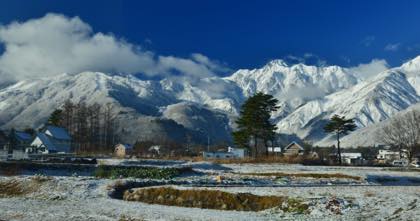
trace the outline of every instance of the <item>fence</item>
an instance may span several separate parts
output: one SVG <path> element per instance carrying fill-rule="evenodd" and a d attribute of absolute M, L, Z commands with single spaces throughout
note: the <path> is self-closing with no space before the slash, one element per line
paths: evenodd
<path fill-rule="evenodd" d="M 53 153 L 47 154 L 33 153 L 31 154 L 24 151 L 18 150 L 13 150 L 12 154 L 10 154 L 6 151 L 4 150 L 0 150 L 0 160 L 4 161 L 7 160 L 41 160 L 51 158 L 73 157 L 76 154 L 68 153 Z"/>

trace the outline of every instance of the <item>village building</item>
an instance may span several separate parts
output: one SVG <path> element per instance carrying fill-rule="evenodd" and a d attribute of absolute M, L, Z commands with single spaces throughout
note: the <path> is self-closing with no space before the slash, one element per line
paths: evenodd
<path fill-rule="evenodd" d="M 236 148 L 228 147 L 228 151 L 207 151 L 203 152 L 203 158 L 206 159 L 231 159 L 244 158 L 245 156 L 245 149 L 241 148 Z"/>
<path fill-rule="evenodd" d="M 10 152 L 15 151 L 24 151 L 26 147 L 30 146 L 31 140 L 32 142 L 33 136 L 30 134 L 22 131 L 18 131 L 12 130 L 9 135 L 9 139 L 7 144 L 6 145 L 6 149 L 10 151 Z"/>
<path fill-rule="evenodd" d="M 399 151 L 393 151 L 384 149 L 380 149 L 378 153 L 376 159 L 377 157 L 378 163 L 384 163 L 382 164 L 389 163 L 395 160 L 399 160 L 401 157 L 401 155 Z"/>
<path fill-rule="evenodd" d="M 341 153 L 341 159 L 343 164 L 352 165 L 364 165 L 366 161 L 365 160 L 362 156 L 362 153 L 356 152 L 352 153 Z"/>
<path fill-rule="evenodd" d="M 304 151 L 304 148 L 296 142 L 294 141 L 292 142 L 284 148 L 283 155 L 286 156 L 294 156 L 303 155 Z"/>
<path fill-rule="evenodd" d="M 231 153 L 233 153 L 236 159 L 237 158 L 244 158 L 245 156 L 245 149 L 241 148 L 234 148 L 229 146 L 228 148 L 228 152 Z"/>
<path fill-rule="evenodd" d="M 275 154 L 280 154 L 282 150 L 281 147 L 267 147 L 267 151 L 270 153 Z"/>
<path fill-rule="evenodd" d="M 132 145 L 128 144 L 117 144 L 114 151 L 115 155 L 116 156 L 120 158 L 124 158 L 132 154 L 134 149 Z"/>
<path fill-rule="evenodd" d="M 48 125 L 39 132 L 37 134 L 33 141 L 31 142 L 30 146 L 25 149 L 25 153 L 40 153 L 44 154 L 55 153 L 67 153 L 71 152 L 71 141 L 72 141 L 71 137 L 65 128 L 53 126 Z"/>

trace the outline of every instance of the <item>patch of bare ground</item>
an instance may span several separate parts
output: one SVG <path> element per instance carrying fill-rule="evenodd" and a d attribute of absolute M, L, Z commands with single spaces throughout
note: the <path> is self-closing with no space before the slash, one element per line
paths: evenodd
<path fill-rule="evenodd" d="M 126 190 L 122 199 L 129 201 L 137 201 L 152 204 L 156 204 L 172 206 L 189 207 L 223 210 L 252 211 L 259 211 L 277 207 L 286 212 L 304 213 L 308 212 L 308 205 L 297 199 L 279 196 L 260 196 L 247 193 L 230 193 L 217 190 L 204 190 L 192 189 L 182 190 L 169 187 L 158 187 L 154 188 L 144 188 L 133 190 Z"/>
<path fill-rule="evenodd" d="M 351 179 L 356 180 L 362 180 L 363 178 L 358 176 L 354 176 L 340 173 L 288 173 L 278 172 L 274 172 L 272 173 L 240 173 L 240 175 L 259 176 L 272 176 L 280 178 L 283 177 L 298 177 L 311 178 L 315 178 L 319 179 L 324 178 Z"/>
<path fill-rule="evenodd" d="M 122 215 L 119 219 L 118 221 L 145 221 L 145 219 L 141 218 L 133 218 L 129 216 L 125 215 Z"/>

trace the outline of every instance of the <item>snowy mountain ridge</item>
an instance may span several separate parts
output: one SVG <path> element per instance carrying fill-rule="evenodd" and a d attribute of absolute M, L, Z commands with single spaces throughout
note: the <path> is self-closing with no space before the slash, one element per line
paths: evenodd
<path fill-rule="evenodd" d="M 75 75 L 63 74 L 52 78 L 18 82 L 0 89 L 0 128 L 40 126 L 55 108 L 59 108 L 66 99 L 70 98 L 73 102 L 100 103 L 113 103 L 119 111 L 119 116 L 125 128 L 125 139 L 129 142 L 154 137 L 153 133 L 160 135 L 164 134 L 172 139 L 181 139 L 187 134 L 194 134 L 198 140 L 210 134 L 215 140 L 230 140 L 230 132 L 234 126 L 233 122 L 239 112 L 240 106 L 247 97 L 259 91 L 271 94 L 278 99 L 280 108 L 273 118 L 278 127 L 278 132 L 284 134 L 295 134 L 302 139 L 321 145 L 330 145 L 331 141 L 321 128 L 334 113 L 354 118 L 359 128 L 368 127 L 388 119 L 397 113 L 414 105 L 420 101 L 420 56 L 398 67 L 387 70 L 367 79 L 362 79 L 350 69 L 337 66 L 313 66 L 302 64 L 289 65 L 282 60 L 274 60 L 259 69 L 240 69 L 228 77 L 210 77 L 192 81 L 184 78 L 167 78 L 160 80 L 143 80 L 131 75 L 125 76 L 111 75 L 98 72 L 84 72 Z"/>

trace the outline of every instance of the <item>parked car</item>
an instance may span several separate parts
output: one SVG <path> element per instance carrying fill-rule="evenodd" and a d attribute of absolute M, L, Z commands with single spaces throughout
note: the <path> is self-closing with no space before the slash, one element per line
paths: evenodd
<path fill-rule="evenodd" d="M 418 161 L 414 162 L 413 162 L 409 165 L 416 168 L 419 168 L 420 166 L 420 162 Z"/>
<path fill-rule="evenodd" d="M 393 166 L 400 167 L 407 167 L 409 164 L 407 160 L 394 160 L 392 163 Z"/>

